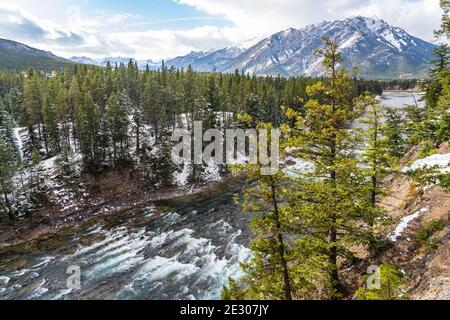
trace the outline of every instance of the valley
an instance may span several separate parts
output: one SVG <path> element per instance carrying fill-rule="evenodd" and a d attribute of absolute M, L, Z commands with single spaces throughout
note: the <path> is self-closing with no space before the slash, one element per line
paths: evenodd
<path fill-rule="evenodd" d="M 450 300 L 450 0 L 354 1 L 256 1 L 176 0 L 103 2 L 96 0 L 79 2 L 42 0 L 38 5 L 22 0 L 12 4 L 0 2 L 0 300 L 145 301 L 146 311 L 163 311 L 167 318 L 186 317 L 256 316 L 264 320 L 281 311 L 295 312 L 308 305 L 305 301 L 351 301 L 350 307 L 368 300 Z M 138 309 L 119 307 L 127 316 Z M 316 310 L 329 309 L 310 304 Z"/>
<path fill-rule="evenodd" d="M 204 299 L 219 299 L 222 287 L 228 283 L 228 277 L 239 278 L 242 274 L 239 263 L 248 260 L 251 254 L 248 247 L 252 232 L 248 229 L 249 216 L 233 203 L 234 194 L 242 192 L 245 182 L 239 177 L 230 178 L 201 187 L 190 186 L 173 191 L 139 192 L 137 186 L 130 189 L 124 181 L 124 175 L 120 176 L 120 191 L 114 195 L 107 192 L 107 188 L 116 189 L 114 179 L 108 178 L 102 182 L 105 193 L 95 206 L 89 200 L 83 207 L 47 216 L 46 222 L 40 217 L 35 217 L 20 227 L 2 227 L 0 242 L 0 255 L 2 263 L 0 270 L 1 289 L 0 299 Z M 383 105 L 400 108 L 415 101 L 410 93 L 385 93 L 381 98 Z M 66 282 L 69 276 L 66 269 L 71 265 L 80 266 L 83 291 L 72 291 L 67 289 Z M 396 210 L 401 209 L 406 198 L 399 197 L 396 204 L 389 200 Z M 450 201 L 439 204 L 442 213 L 450 209 Z M 357 265 L 347 272 L 362 272 Z M 411 275 L 419 271 L 412 269 Z M 410 207 L 404 212 L 412 212 Z"/>

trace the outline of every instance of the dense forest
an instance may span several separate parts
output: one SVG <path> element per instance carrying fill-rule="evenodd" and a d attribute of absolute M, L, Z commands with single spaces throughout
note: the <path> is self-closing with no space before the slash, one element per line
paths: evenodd
<path fill-rule="evenodd" d="M 83 172 L 97 174 L 108 170 L 134 166 L 143 171 L 146 181 L 142 182 L 150 187 L 171 185 L 174 166 L 170 157 L 170 134 L 175 127 L 183 126 L 191 129 L 193 121 L 203 121 L 205 128 L 238 126 L 236 118 L 239 114 L 250 114 L 255 121 L 270 122 L 277 126 L 286 121 L 281 106 L 288 105 L 297 110 L 302 109 L 307 96 L 306 89 L 320 79 L 305 78 L 259 77 L 241 74 L 198 73 L 191 69 L 185 70 L 168 69 L 163 65 L 159 71 L 139 71 L 135 63 L 131 62 L 127 65 L 109 65 L 104 68 L 81 65 L 51 75 L 31 69 L 26 73 L 0 73 L 0 116 L 2 151 L 5 167 L 2 171 L 2 189 L 5 210 L 11 218 L 24 213 L 24 208 L 17 209 L 11 202 L 20 198 L 17 194 L 25 193 L 27 198 L 37 199 L 36 195 L 30 196 L 27 189 L 39 194 L 38 181 L 31 180 L 20 189 L 13 188 L 13 178 L 19 173 L 26 176 L 40 161 L 57 156 L 66 180 L 71 180 L 74 173 L 72 160 L 81 155 Z M 352 99 L 366 90 L 379 95 L 383 89 L 380 82 L 351 79 Z M 26 145 L 18 147 L 18 128 L 26 128 Z M 195 167 L 189 178 L 191 182 L 200 180 L 200 168 Z M 186 114 L 188 122 L 184 124 L 182 119 Z M 228 121 L 219 121 L 224 117 Z"/>
<path fill-rule="evenodd" d="M 372 94 L 365 93 L 355 99 L 352 93 L 351 78 L 345 70 L 337 68 L 342 58 L 337 45 L 324 37 L 325 45 L 320 51 L 327 74 L 326 78 L 306 88 L 307 100 L 300 110 L 289 108 L 284 109 L 288 121 L 282 125 L 285 155 L 303 160 L 303 164 L 292 170 L 284 170 L 273 176 L 264 176 L 259 173 L 258 166 L 245 165 L 234 168 L 256 183 L 247 190 L 239 201 L 246 212 L 254 214 L 251 225 L 255 237 L 251 245 L 253 256 L 252 261 L 241 264 L 246 276 L 238 280 L 230 279 L 230 285 L 224 288 L 222 296 L 226 300 L 259 299 L 290 300 L 295 299 L 338 299 L 351 297 L 361 300 L 408 299 L 408 293 L 402 288 L 406 281 L 404 273 L 399 266 L 385 263 L 378 268 L 380 284 L 377 288 L 365 285 L 354 292 L 348 292 L 348 284 L 344 283 L 343 268 L 354 265 L 362 251 L 366 253 L 366 259 L 376 258 L 390 243 L 383 236 L 385 228 L 392 222 L 380 200 L 386 194 L 387 184 L 385 177 L 405 174 L 397 163 L 411 147 L 419 146 L 419 159 L 433 154 L 440 145 L 450 140 L 450 59 L 448 45 L 441 45 L 435 49 L 436 57 L 430 74 L 431 82 L 426 86 L 425 109 L 415 105 L 407 106 L 404 111 L 382 108 Z M 437 183 L 449 191 L 449 172 L 426 168 L 407 172 L 413 179 Z M 449 20 L 450 2 L 442 1 L 444 13 L 442 29 L 437 34 L 450 36 Z M 353 129 L 351 125 L 356 120 L 366 125 L 364 130 Z M 428 239 L 432 226 L 422 231 Z M 270 128 L 271 124 L 259 123 L 260 128 Z M 434 226 L 440 226 L 440 222 L 434 221 Z"/>

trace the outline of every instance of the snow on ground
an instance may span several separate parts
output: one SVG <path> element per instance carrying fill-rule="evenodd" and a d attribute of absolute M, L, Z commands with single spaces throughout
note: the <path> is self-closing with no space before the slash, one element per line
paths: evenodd
<path fill-rule="evenodd" d="M 408 172 L 426 168 L 438 168 L 441 173 L 450 172 L 450 153 L 446 154 L 437 154 L 415 161 L 413 164 L 402 169 L 403 174 Z"/>
<path fill-rule="evenodd" d="M 21 134 L 22 128 L 14 128 L 13 131 L 15 142 L 17 145 L 18 152 L 20 157 L 20 160 L 23 160 L 24 156 L 23 149 L 23 144 Z"/>
<path fill-rule="evenodd" d="M 39 163 L 36 167 L 25 167 L 24 170 L 17 173 L 13 179 L 16 195 L 22 204 L 28 201 L 27 191 L 24 193 L 24 188 L 32 182 L 33 177 L 37 176 L 43 181 L 42 185 L 47 193 L 49 200 L 54 204 L 62 208 L 64 210 L 78 206 L 75 200 L 78 196 L 78 193 L 68 186 L 61 180 L 60 171 L 57 164 L 58 157 L 56 156 L 51 158 L 45 159 Z M 17 150 L 22 160 L 28 160 L 29 154 L 26 149 L 28 136 L 22 133 L 26 132 L 26 128 L 20 128 L 18 127 L 13 129 L 14 137 Z M 76 175 L 80 174 L 81 170 L 81 163 L 82 157 L 80 153 L 75 151 L 75 145 L 72 133 L 70 139 L 70 146 L 72 150 L 70 156 L 70 161 Z M 79 192 L 85 193 L 81 185 Z"/>
<path fill-rule="evenodd" d="M 43 170 L 42 174 L 46 175 L 45 185 L 49 191 L 48 194 L 51 201 L 55 204 L 59 205 L 63 211 L 73 208 L 77 208 L 77 204 L 76 199 L 79 193 L 69 187 L 60 179 L 59 174 L 59 170 L 57 164 L 58 157 L 54 157 L 45 160 L 41 162 L 41 166 Z M 80 161 L 81 163 L 81 155 L 78 153 L 72 156 L 72 164 L 77 174 L 81 171 Z M 80 186 L 79 192 L 85 194 L 85 190 Z"/>
<path fill-rule="evenodd" d="M 389 236 L 389 240 L 393 241 L 391 242 L 396 242 L 401 235 L 408 226 L 410 222 L 420 217 L 421 214 L 426 212 L 429 210 L 428 207 L 425 207 L 420 210 L 410 215 L 403 218 L 397 226 L 394 232 Z"/>
<path fill-rule="evenodd" d="M 222 179 L 219 166 L 215 163 L 213 159 L 211 159 L 206 166 L 202 175 L 202 180 L 206 182 L 217 182 L 222 180 Z"/>
<path fill-rule="evenodd" d="M 181 172 L 176 171 L 174 174 L 174 180 L 177 185 L 181 187 L 183 187 L 187 185 L 189 181 L 188 180 L 189 177 L 192 172 L 192 166 L 189 164 L 184 164 Z"/>

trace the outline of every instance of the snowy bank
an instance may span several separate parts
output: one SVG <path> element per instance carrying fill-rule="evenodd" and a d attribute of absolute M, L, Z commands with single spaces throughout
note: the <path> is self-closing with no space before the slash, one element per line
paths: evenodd
<path fill-rule="evenodd" d="M 420 217 L 421 214 L 427 212 L 429 209 L 425 207 L 411 215 L 404 217 L 397 226 L 394 232 L 389 236 L 389 240 L 395 243 L 398 239 L 406 229 L 408 227 L 409 223 L 416 219 Z"/>
<path fill-rule="evenodd" d="M 441 173 L 450 172 L 450 153 L 446 154 L 437 154 L 415 161 L 413 164 L 402 169 L 403 174 L 408 172 L 426 168 L 438 168 Z"/>

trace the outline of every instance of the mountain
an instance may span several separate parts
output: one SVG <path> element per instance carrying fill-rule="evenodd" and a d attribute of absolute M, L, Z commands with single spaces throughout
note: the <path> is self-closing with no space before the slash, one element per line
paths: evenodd
<path fill-rule="evenodd" d="M 44 70 L 50 70 L 61 69 L 74 65 L 71 61 L 58 57 L 50 52 L 33 48 L 21 43 L 4 39 L 0 39 L 0 70 L 17 71 L 23 71 L 31 67 Z"/>
<path fill-rule="evenodd" d="M 75 62 L 75 63 L 84 64 L 97 65 L 98 63 L 97 61 L 91 58 L 84 56 L 78 57 L 74 56 L 74 57 L 69 58 L 69 60 Z"/>
<path fill-rule="evenodd" d="M 148 64 L 150 70 L 156 70 L 161 67 L 161 63 L 150 60 L 137 60 L 133 58 L 127 57 L 106 57 L 99 59 L 95 59 L 84 56 L 79 57 L 75 56 L 70 58 L 71 61 L 79 63 L 95 65 L 100 66 L 106 66 L 108 62 L 113 66 L 116 64 L 122 64 L 128 65 L 130 60 L 137 63 L 140 70 L 145 70 Z"/>
<path fill-rule="evenodd" d="M 231 62 L 245 51 L 238 47 L 229 47 L 216 50 L 212 50 L 205 52 L 200 51 L 198 52 L 194 51 L 185 56 L 177 57 L 171 60 L 167 61 L 167 66 L 177 68 L 179 69 L 184 68 L 186 69 L 190 64 L 194 70 L 200 71 L 212 71 L 215 69 L 218 71 L 225 70 Z"/>
<path fill-rule="evenodd" d="M 209 57 L 214 57 L 224 49 L 206 54 L 198 53 L 192 53 L 186 56 L 176 58 L 176 67 L 186 67 L 190 64 L 199 71 L 209 71 L 215 69 L 222 72 L 234 72 L 236 69 L 256 75 L 271 75 L 294 76 L 300 75 L 313 76 L 323 76 L 323 70 L 320 57 L 315 54 L 315 50 L 323 45 L 322 36 L 329 36 L 334 42 L 338 43 L 344 59 L 343 65 L 349 69 L 357 65 L 363 77 L 375 78 L 427 77 L 428 62 L 433 56 L 434 45 L 408 34 L 405 30 L 392 26 L 378 18 L 368 18 L 359 16 L 330 22 L 326 21 L 299 29 L 291 28 L 275 34 L 259 42 L 235 57 L 217 61 Z"/>

